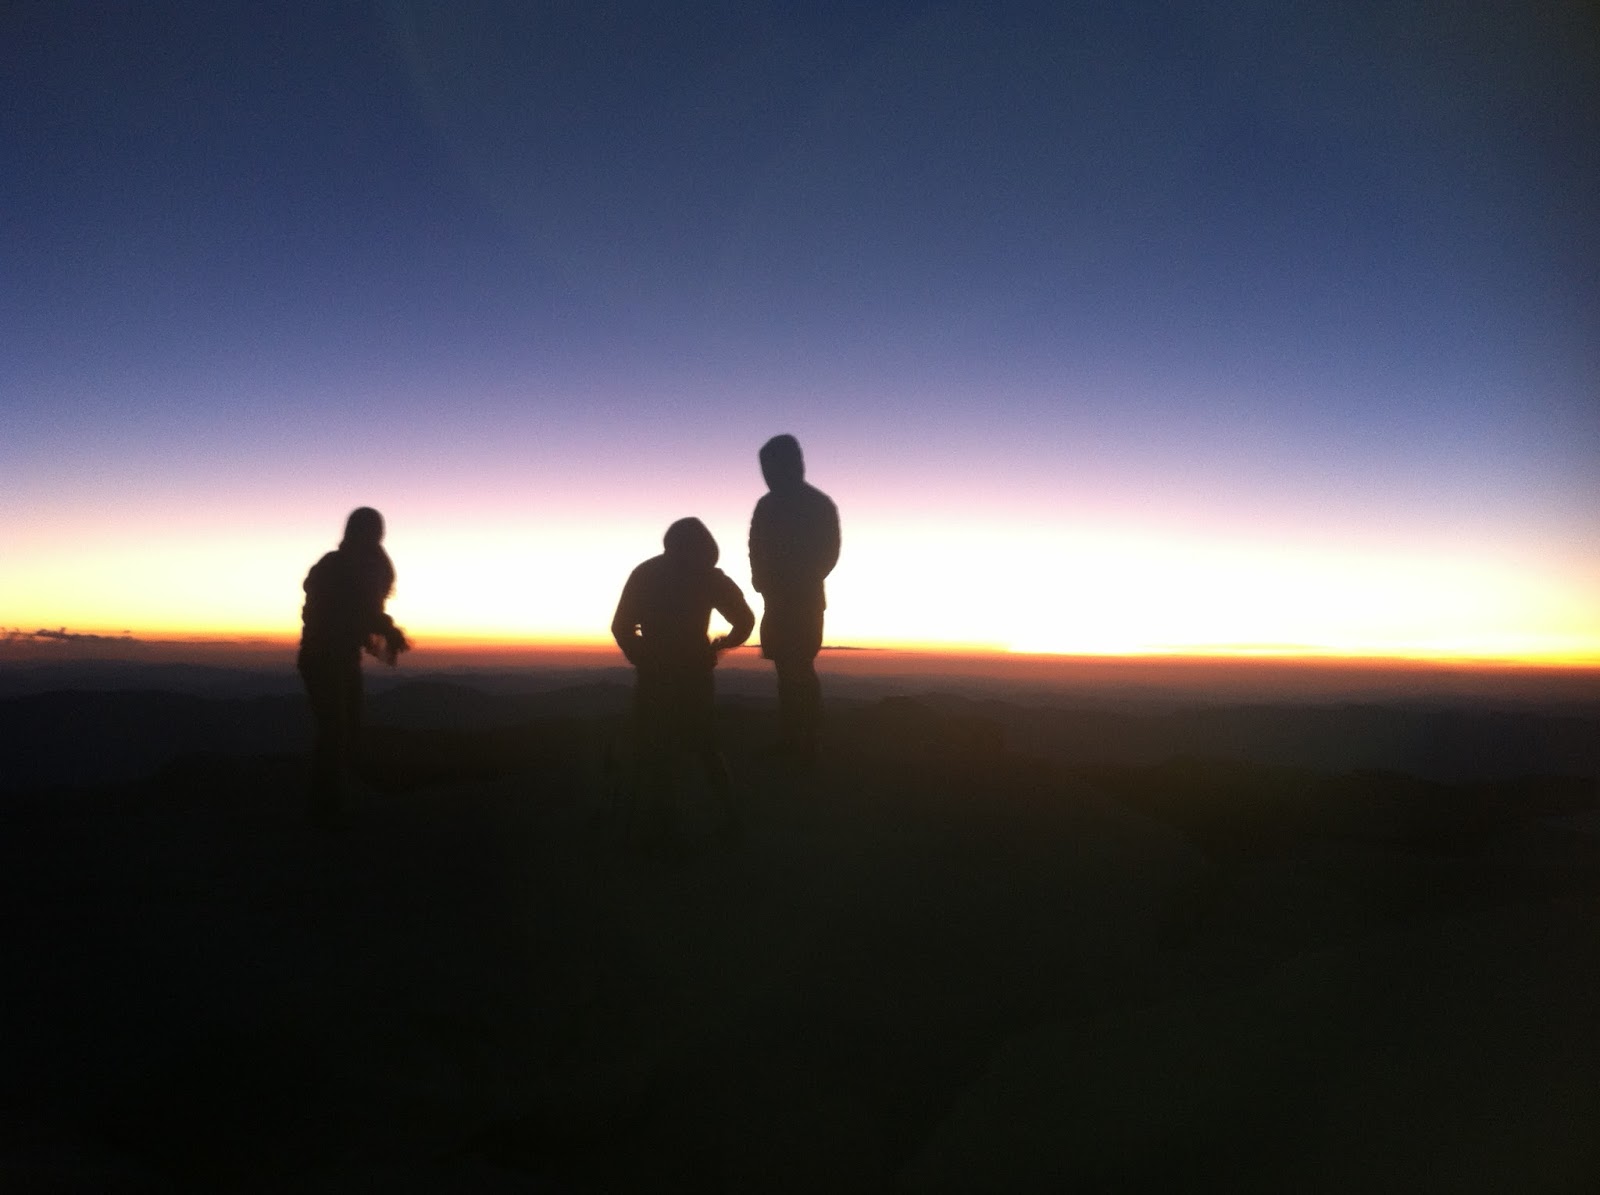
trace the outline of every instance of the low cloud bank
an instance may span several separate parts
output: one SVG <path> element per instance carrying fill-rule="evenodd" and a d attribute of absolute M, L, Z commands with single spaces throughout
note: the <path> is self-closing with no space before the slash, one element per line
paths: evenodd
<path fill-rule="evenodd" d="M 117 636 L 74 632 L 63 627 L 55 630 L 39 629 L 34 631 L 0 628 L 0 641 L 7 643 L 40 643 L 57 642 L 80 643 L 108 643 L 131 644 L 143 642 L 126 632 Z"/>

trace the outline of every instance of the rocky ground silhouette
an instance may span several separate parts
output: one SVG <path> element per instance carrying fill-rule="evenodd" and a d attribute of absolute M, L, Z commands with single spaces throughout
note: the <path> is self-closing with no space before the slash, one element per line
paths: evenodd
<path fill-rule="evenodd" d="M 12 783 L 0 867 L 7 880 L 0 1164 L 6 1190 L 910 1191 L 1147 1189 L 1584 1191 L 1600 1176 L 1600 1032 L 1592 995 L 1600 989 L 1600 817 L 1579 716 L 1546 724 L 1548 769 L 1468 778 L 1294 764 L 1290 748 L 1207 755 L 1171 723 L 1147 722 L 1133 747 L 1085 712 L 1022 710 L 937 696 L 834 703 L 822 766 L 798 776 L 760 753 L 775 727 L 760 702 L 726 703 L 722 730 L 746 814 L 743 839 L 727 841 L 691 778 L 680 789 L 684 842 L 643 849 L 620 840 L 625 690 L 596 685 L 504 705 L 471 691 L 422 686 L 377 702 L 351 825 L 329 832 L 305 824 L 303 756 L 251 736 L 280 715 L 282 742 L 302 732 L 291 709 L 197 699 L 198 729 L 158 762 L 118 737 L 165 725 L 160 698 L 57 697 L 51 718 L 79 710 L 77 750 L 127 754 L 141 775 L 70 784 Z M 1284 711 L 1256 710 L 1255 744 L 1306 736 Z M 40 715 L 20 697 L 3 702 L 13 729 Z"/>

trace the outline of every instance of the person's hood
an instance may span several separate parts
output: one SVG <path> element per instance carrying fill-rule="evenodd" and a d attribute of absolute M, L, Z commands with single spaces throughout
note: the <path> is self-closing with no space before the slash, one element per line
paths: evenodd
<path fill-rule="evenodd" d="M 804 464 L 800 445 L 793 435 L 781 434 L 770 439 L 760 449 L 759 457 L 762 473 L 769 488 L 774 490 L 792 488 L 804 482 Z"/>
<path fill-rule="evenodd" d="M 709 569 L 715 567 L 720 557 L 720 550 L 713 536 L 698 518 L 686 517 L 676 521 L 667 530 L 663 539 L 666 558 L 677 566 L 695 569 Z"/>

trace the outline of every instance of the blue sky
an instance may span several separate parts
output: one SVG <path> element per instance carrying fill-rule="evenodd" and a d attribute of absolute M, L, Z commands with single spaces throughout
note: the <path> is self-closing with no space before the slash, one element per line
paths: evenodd
<path fill-rule="evenodd" d="M 845 517 L 847 550 L 834 589 L 865 611 L 858 638 L 1033 643 L 975 592 L 899 634 L 893 589 L 938 590 L 950 555 L 978 553 L 993 584 L 1013 567 L 983 545 L 1013 543 L 1016 577 L 1036 589 L 1126 566 L 1148 586 L 1193 584 L 1176 559 L 1201 554 L 1208 583 L 1249 559 L 1213 636 L 1393 650 L 1415 641 L 1599 647 L 1600 495 L 1600 165 L 1600 47 L 1593 10 L 1581 5 L 1190 4 L 1012 5 L 625 6 L 395 3 L 263 11 L 248 5 L 13 5 L 3 19 L 4 230 L 1 498 L 12 511 L 0 619 L 256 627 L 293 607 L 298 576 L 358 502 L 385 508 L 401 576 L 480 567 L 449 547 L 468 528 L 488 562 L 537 546 L 545 570 L 582 577 L 583 603 L 475 620 L 472 595 L 510 575 L 493 563 L 456 598 L 429 582 L 416 615 L 444 629 L 567 635 L 680 513 L 706 516 L 737 579 L 760 441 L 793 430 Z M 1125 628 L 1105 643 L 1205 640 L 1207 622 L 1142 603 L 1148 638 Z M 1384 622 L 1385 604 L 1415 612 L 1509 586 L 1430 641 L 1422 613 Z M 1359 627 L 1324 610 L 1329 575 L 1370 615 Z M 1251 605 L 1262 586 L 1309 611 L 1300 624 Z M 205 562 L 220 553 L 249 585 L 208 591 Z M 1124 604 L 1108 591 L 1077 612 L 1085 624 Z M 163 566 L 130 576 L 140 543 Z M 82 595 L 96 560 L 114 581 Z"/>

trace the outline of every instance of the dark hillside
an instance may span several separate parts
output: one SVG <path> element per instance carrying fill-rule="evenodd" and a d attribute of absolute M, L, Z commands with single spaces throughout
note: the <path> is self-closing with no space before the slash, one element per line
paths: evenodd
<path fill-rule="evenodd" d="M 742 840 L 723 839 L 696 781 L 681 784 L 682 844 L 639 850 L 618 841 L 626 691 L 609 688 L 501 700 L 436 686 L 376 695 L 354 824 L 315 831 L 302 818 L 303 758 L 273 746 L 296 734 L 296 706 L 138 695 L 59 695 L 32 705 L 37 742 L 73 743 L 60 725 L 92 726 L 129 769 L 155 759 L 132 745 L 162 742 L 165 759 L 129 781 L 13 792 L 0 859 L 13 915 L 2 922 L 0 1164 L 7 1190 L 767 1190 L 1184 1189 L 1214 1179 L 1234 1189 L 1374 1189 L 1401 1175 L 1419 1189 L 1577 1191 L 1595 1177 L 1600 1051 L 1591 993 L 1600 989 L 1600 849 L 1593 775 L 1445 782 L 1408 775 L 1157 752 L 1155 762 L 1096 762 L 1018 745 L 1017 724 L 1044 725 L 1040 712 L 909 699 L 836 704 L 819 772 L 796 776 L 764 758 L 773 712 L 754 702 L 725 705 L 722 730 L 747 819 Z"/>

